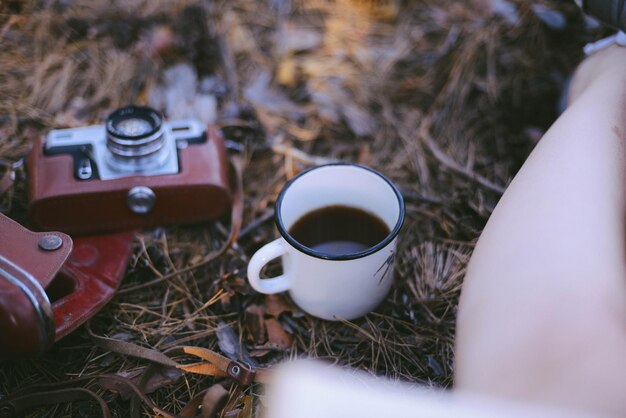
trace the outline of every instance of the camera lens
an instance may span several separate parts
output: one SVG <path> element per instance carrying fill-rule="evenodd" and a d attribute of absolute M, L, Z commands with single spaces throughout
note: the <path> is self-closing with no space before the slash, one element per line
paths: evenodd
<path fill-rule="evenodd" d="M 622 30 L 626 30 L 626 0 L 583 0 L 582 2 L 583 10 L 588 14 L 596 18 L 604 23 Z"/>
<path fill-rule="evenodd" d="M 163 126 L 163 119 L 159 113 L 153 109 L 147 107 L 129 106 L 117 110 L 110 114 L 106 122 L 106 144 L 111 155 L 109 162 L 113 169 L 138 172 L 152 169 L 163 163 L 168 158 L 168 153 L 165 147 L 165 138 Z"/>
<path fill-rule="evenodd" d="M 128 137 L 134 137 L 138 136 L 143 135 L 150 131 L 152 128 L 151 124 L 147 121 L 143 119 L 137 118 L 130 118 L 117 122 L 116 129 L 118 131 L 123 132 L 124 135 Z"/>
<path fill-rule="evenodd" d="M 129 106 L 117 110 L 110 114 L 106 122 L 107 135 L 115 144 L 131 146 L 143 145 L 151 142 L 153 136 L 161 131 L 162 123 L 162 118 L 160 114 L 153 109 L 147 107 L 133 106 Z"/>

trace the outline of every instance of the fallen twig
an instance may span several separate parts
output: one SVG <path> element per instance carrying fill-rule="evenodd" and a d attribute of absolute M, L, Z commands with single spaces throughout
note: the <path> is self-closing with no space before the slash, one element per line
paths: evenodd
<path fill-rule="evenodd" d="M 501 195 L 505 192 L 505 187 L 499 185 L 460 165 L 446 154 L 434 141 L 426 129 L 421 129 L 420 132 L 419 138 L 428 148 L 431 153 L 445 168 L 470 180 L 487 189 L 495 192 Z"/>

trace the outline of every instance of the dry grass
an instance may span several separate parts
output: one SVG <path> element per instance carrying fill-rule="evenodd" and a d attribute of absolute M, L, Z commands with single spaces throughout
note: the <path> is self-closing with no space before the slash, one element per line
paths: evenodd
<path fill-rule="evenodd" d="M 227 222 L 185 227 L 169 226 L 142 233 L 122 288 L 127 289 L 161 276 L 172 275 L 166 282 L 118 295 L 91 323 L 95 332 L 159 349 L 182 343 L 218 349 L 217 326 L 225 323 L 239 337 L 240 345 L 261 365 L 271 365 L 285 358 L 315 357 L 386 376 L 439 387 L 451 385 L 456 305 L 465 267 L 474 242 L 507 184 L 556 114 L 555 103 L 564 80 L 581 56 L 580 47 L 591 36 L 573 2 L 539 1 L 567 17 L 566 29 L 549 29 L 530 9 L 530 2 L 516 1 L 520 20 L 511 24 L 491 11 L 487 0 L 432 1 L 334 0 L 256 2 L 249 0 L 207 2 L 125 1 L 113 6 L 108 1 L 57 1 L 5 2 L 0 5 L 0 91 L 0 159 L 15 160 L 25 152 L 33 136 L 54 127 L 97 123 L 114 107 L 134 102 L 145 103 L 166 69 L 179 62 L 190 62 L 200 76 L 216 75 L 223 88 L 219 96 L 218 123 L 229 125 L 228 136 L 245 144 L 245 230 L 237 244 L 215 262 L 175 274 L 197 262 L 226 238 Z M 396 281 L 388 299 L 374 313 L 353 322 L 323 322 L 292 309 L 278 319 L 293 341 L 286 350 L 252 340 L 243 311 L 252 305 L 264 305 L 265 298 L 251 290 L 245 279 L 246 262 L 256 249 L 276 236 L 270 216 L 278 191 L 287 179 L 308 165 L 334 159 L 363 162 L 383 172 L 396 182 L 407 199 L 407 217 L 397 264 Z M 57 344 L 51 352 L 39 359 L 5 363 L 0 366 L 0 396 L 33 383 L 61 381 L 77 376 L 134 370 L 146 363 L 96 349 L 83 328 Z M 163 408 L 175 412 L 194 394 L 212 384 L 212 378 L 186 377 L 151 396 Z M 79 403 L 36 412 L 34 416 L 92 416 L 94 405 Z M 240 390 L 232 387 L 224 417 L 240 413 L 247 395 L 257 395 L 259 388 Z M 173 35 L 174 46 L 159 55 L 149 51 L 155 27 Z M 117 417 L 127 416 L 129 405 L 113 392 L 103 392 Z M 11 215 L 21 220 L 26 202 L 22 180 L 17 186 Z"/>

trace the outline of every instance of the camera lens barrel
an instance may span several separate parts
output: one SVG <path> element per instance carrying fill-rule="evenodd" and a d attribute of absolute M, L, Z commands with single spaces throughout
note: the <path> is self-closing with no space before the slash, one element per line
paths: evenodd
<path fill-rule="evenodd" d="M 604 23 L 617 28 L 623 31 L 626 31 L 626 0 L 583 0 L 582 3 L 583 10 L 588 14 L 596 18 Z"/>
<path fill-rule="evenodd" d="M 152 169 L 165 161 L 168 155 L 165 145 L 166 138 L 164 132 L 162 116 L 155 110 L 147 107 L 129 106 L 117 110 L 110 114 L 106 121 L 106 145 L 111 155 L 110 161 L 115 168 L 122 170 L 140 171 Z"/>

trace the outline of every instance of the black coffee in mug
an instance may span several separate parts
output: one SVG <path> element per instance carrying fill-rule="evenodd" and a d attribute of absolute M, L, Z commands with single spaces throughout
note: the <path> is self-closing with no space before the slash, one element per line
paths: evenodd
<path fill-rule="evenodd" d="M 375 215 L 361 209 L 339 205 L 320 208 L 309 212 L 296 221 L 289 230 L 289 234 L 297 241 L 303 245 L 313 250 L 334 256 L 362 252 L 374 246 L 384 240 L 390 233 L 390 229 L 387 224 Z"/>

